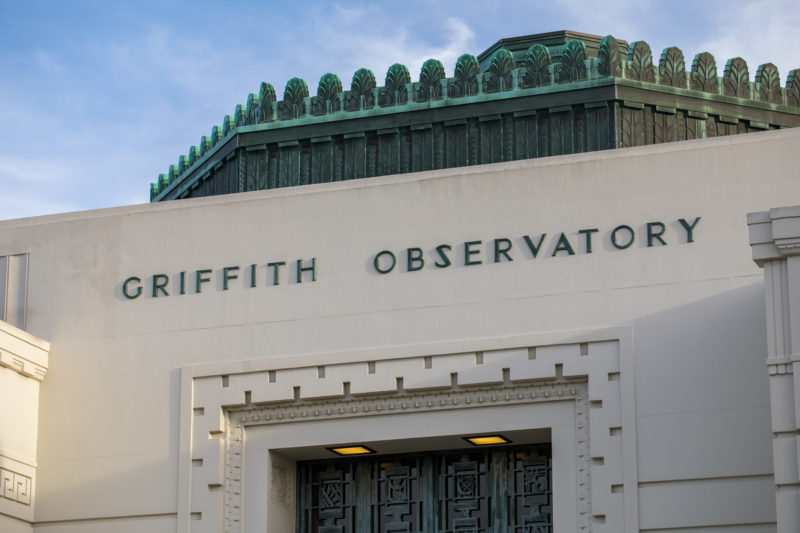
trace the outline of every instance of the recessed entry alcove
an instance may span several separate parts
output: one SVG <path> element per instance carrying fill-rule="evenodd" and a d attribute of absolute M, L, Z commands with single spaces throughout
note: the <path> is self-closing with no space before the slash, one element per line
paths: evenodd
<path fill-rule="evenodd" d="M 527 531 L 545 533 L 552 531 L 552 505 L 551 446 L 546 432 L 539 432 L 545 443 L 515 444 L 516 440 L 501 446 L 474 446 L 450 449 L 447 444 L 458 446 L 457 437 L 436 439 L 442 447 L 431 450 L 383 454 L 369 452 L 366 447 L 354 448 L 363 454 L 344 458 L 298 461 L 296 471 L 296 530 L 318 532 L 394 531 L 417 532 L 440 531 Z M 275 491 L 284 490 L 279 484 Z"/>
<path fill-rule="evenodd" d="M 609 330 L 459 342 L 277 360 L 252 361 L 183 369 L 179 522 L 183 531 L 279 532 L 300 531 L 423 531 L 434 521 L 441 532 L 458 530 L 495 531 L 499 520 L 515 532 L 539 512 L 547 515 L 538 525 L 569 531 L 634 530 L 624 507 L 636 508 L 636 459 L 630 330 L 623 328 Z M 511 443 L 482 449 L 465 441 L 464 436 L 501 434 Z M 356 444 L 375 452 L 362 458 L 340 458 L 328 448 Z M 528 467 L 529 490 L 538 471 L 539 487 L 549 501 L 517 491 Z M 385 507 L 390 476 L 403 479 L 392 494 L 398 505 Z M 372 511 L 354 511 L 356 492 L 360 498 L 371 498 Z M 467 502 L 471 489 L 484 491 Z M 547 480 L 541 480 L 541 466 L 546 464 Z M 523 500 L 538 507 L 520 507 Z M 459 493 L 456 476 L 463 482 Z"/>

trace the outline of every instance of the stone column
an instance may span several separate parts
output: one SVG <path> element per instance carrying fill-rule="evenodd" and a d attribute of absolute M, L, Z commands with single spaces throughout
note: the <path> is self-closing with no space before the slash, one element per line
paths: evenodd
<path fill-rule="evenodd" d="M 752 213 L 747 216 L 754 262 L 764 269 L 767 328 L 767 366 L 769 374 L 774 471 L 778 533 L 795 533 L 800 532 L 800 270 L 800 206 L 771 209 L 767 212 Z"/>

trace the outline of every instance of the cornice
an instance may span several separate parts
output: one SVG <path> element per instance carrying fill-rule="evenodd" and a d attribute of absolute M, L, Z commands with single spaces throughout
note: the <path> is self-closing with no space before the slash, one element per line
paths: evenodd
<path fill-rule="evenodd" d="M 783 259 L 795 255 L 800 255 L 800 206 L 778 207 L 767 211 L 748 214 L 748 222 L 753 259 L 762 268 L 766 262 Z"/>

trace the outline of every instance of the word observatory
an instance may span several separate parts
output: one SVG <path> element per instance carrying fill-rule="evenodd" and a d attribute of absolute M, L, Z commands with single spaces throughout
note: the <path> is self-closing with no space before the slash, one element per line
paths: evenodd
<path fill-rule="evenodd" d="M 600 238 L 609 250 L 626 250 L 637 241 L 637 230 L 625 223 L 601 234 L 600 228 L 583 228 L 571 233 L 562 232 L 550 235 L 544 232 L 535 236 L 525 235 L 515 240 L 505 237 L 488 240 L 472 240 L 454 245 L 444 243 L 431 248 L 427 254 L 421 247 L 410 247 L 400 252 L 383 250 L 373 255 L 372 262 L 375 272 L 384 275 L 393 271 L 418 272 L 426 267 L 440 269 L 456 266 L 472 266 L 513 261 L 517 258 L 530 259 L 571 256 L 579 253 L 592 254 Z M 216 278 L 218 290 L 227 291 L 236 283 L 244 287 L 275 286 L 287 283 L 315 282 L 317 278 L 317 258 L 298 259 L 291 263 L 279 261 L 244 266 L 226 266 L 219 269 L 200 269 L 180 272 L 176 275 L 157 273 L 146 277 L 130 276 L 121 283 L 121 292 L 125 298 L 131 300 L 144 296 L 155 298 L 202 292 L 204 287 Z M 668 225 L 662 221 L 644 223 L 638 230 L 638 238 L 644 248 L 668 245 Z M 679 218 L 673 225 L 678 243 L 693 243 L 701 216 L 691 219 Z"/>

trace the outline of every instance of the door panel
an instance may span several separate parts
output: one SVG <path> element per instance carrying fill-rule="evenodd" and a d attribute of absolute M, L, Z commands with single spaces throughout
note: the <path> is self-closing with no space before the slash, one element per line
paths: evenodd
<path fill-rule="evenodd" d="M 551 533 L 552 529 L 551 454 L 550 445 L 530 445 L 389 456 L 375 456 L 358 459 L 298 462 L 298 504 L 297 531 L 304 533 L 485 533 Z"/>

